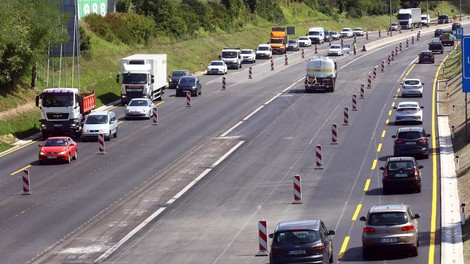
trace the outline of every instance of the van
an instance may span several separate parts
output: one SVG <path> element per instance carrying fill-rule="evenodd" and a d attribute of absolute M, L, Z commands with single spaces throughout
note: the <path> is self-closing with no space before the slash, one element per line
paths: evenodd
<path fill-rule="evenodd" d="M 428 43 L 428 50 L 429 50 L 434 54 L 438 54 L 436 53 L 443 54 L 444 50 L 444 48 L 442 42 L 438 39 L 440 38 L 433 38 L 431 42 Z"/>
<path fill-rule="evenodd" d="M 90 138 L 98 138 L 98 134 L 103 134 L 106 141 L 107 140 L 111 140 L 111 137 L 117 137 L 118 129 L 118 125 L 117 118 L 114 112 L 110 111 L 99 111 L 95 112 L 92 112 L 88 115 L 86 117 L 84 122 L 81 136 L 83 141 L 85 141 Z"/>
<path fill-rule="evenodd" d="M 224 61 L 227 65 L 228 68 L 233 68 L 238 69 L 242 68 L 242 64 L 241 51 L 239 48 L 224 48 L 219 56 L 219 59 Z"/>
<path fill-rule="evenodd" d="M 307 34 L 307 36 L 311 39 L 312 43 L 319 44 L 324 43 L 325 39 L 325 32 L 323 27 L 312 27 L 314 28 L 310 28 Z"/>
<path fill-rule="evenodd" d="M 421 17 L 421 25 L 426 26 L 428 26 L 430 23 L 430 16 L 427 14 L 422 14 Z"/>

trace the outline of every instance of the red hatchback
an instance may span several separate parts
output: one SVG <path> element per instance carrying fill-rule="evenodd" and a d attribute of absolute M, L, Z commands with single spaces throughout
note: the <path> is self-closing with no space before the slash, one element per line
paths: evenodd
<path fill-rule="evenodd" d="M 64 161 L 70 163 L 71 159 L 77 160 L 78 156 L 77 151 L 77 146 L 76 142 L 69 137 L 49 137 L 44 143 L 39 145 L 40 149 L 39 154 L 39 163 L 42 164 L 47 161 Z"/>

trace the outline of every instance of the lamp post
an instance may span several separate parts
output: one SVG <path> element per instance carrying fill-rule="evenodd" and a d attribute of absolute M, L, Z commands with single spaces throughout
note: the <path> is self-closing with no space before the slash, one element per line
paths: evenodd
<path fill-rule="evenodd" d="M 391 0 L 389 1 L 390 13 L 390 19 L 389 28 L 390 36 L 392 36 L 392 31 L 391 27 L 392 19 L 391 20 L 392 14 L 392 2 Z"/>
<path fill-rule="evenodd" d="M 425 21 L 428 22 L 426 24 L 427 28 L 429 28 L 430 18 L 428 8 L 428 0 L 426 0 L 426 12 L 427 18 L 426 18 L 427 20 L 429 16 L 429 21 Z"/>

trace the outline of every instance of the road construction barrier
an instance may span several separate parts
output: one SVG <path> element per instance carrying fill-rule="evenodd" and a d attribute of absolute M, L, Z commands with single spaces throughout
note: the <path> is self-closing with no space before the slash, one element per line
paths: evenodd
<path fill-rule="evenodd" d="M 345 107 L 344 110 L 344 117 L 343 126 L 349 126 L 349 111 L 348 107 Z"/>
<path fill-rule="evenodd" d="M 294 194 L 294 199 L 293 204 L 302 204 L 302 198 L 301 183 L 301 179 L 300 175 L 297 175 L 293 176 Z"/>
<path fill-rule="evenodd" d="M 360 89 L 360 99 L 364 99 L 365 97 L 364 84 L 361 84 Z"/>
<path fill-rule="evenodd" d="M 393 50 L 392 49 L 391 56 L 391 60 L 394 61 L 394 59 L 395 55 Z"/>
<path fill-rule="evenodd" d="M 352 97 L 352 111 L 357 111 L 357 107 L 356 94 L 353 94 Z"/>
<path fill-rule="evenodd" d="M 343 37 L 341 37 L 341 47 L 343 47 Z M 331 43 L 331 42 L 330 41 L 330 43 Z"/>
<path fill-rule="evenodd" d="M 399 46 L 399 51 L 402 52 L 402 43 L 400 41 Z"/>
<path fill-rule="evenodd" d="M 455 134 L 455 126 L 451 126 L 451 138 L 453 141 Z"/>
<path fill-rule="evenodd" d="M 158 108 L 155 106 L 153 109 L 152 113 L 154 114 L 152 114 L 153 120 L 153 124 L 156 125 L 158 124 Z"/>
<path fill-rule="evenodd" d="M 252 79 L 252 67 L 249 67 L 249 74 L 248 78 L 251 79 Z"/>
<path fill-rule="evenodd" d="M 409 39 L 406 39 L 406 47 L 408 50 L 409 46 Z"/>
<path fill-rule="evenodd" d="M 373 88 L 371 86 L 372 81 L 372 77 L 369 72 L 368 79 L 368 84 L 367 88 L 369 89 Z"/>
<path fill-rule="evenodd" d="M 289 55 L 285 54 L 285 65 L 288 65 L 288 56 Z"/>
<path fill-rule="evenodd" d="M 304 54 L 304 50 L 302 47 L 301 53 L 301 57 L 304 58 L 305 58 Z"/>
<path fill-rule="evenodd" d="M 98 136 L 99 152 L 99 154 L 104 154 L 105 152 L 105 140 L 104 135 L 103 133 L 99 133 Z M 109 136 L 111 137 L 111 133 Z"/>
<path fill-rule="evenodd" d="M 271 71 L 274 71 L 274 61 L 275 60 L 271 59 Z"/>
<path fill-rule="evenodd" d="M 398 56 L 398 47 L 399 46 L 395 47 L 395 56 L 399 57 Z"/>
<path fill-rule="evenodd" d="M 384 70 L 385 68 L 385 62 L 383 59 L 381 62 L 381 71 L 382 73 L 386 71 Z"/>
<path fill-rule="evenodd" d="M 456 172 L 460 170 L 460 160 L 459 156 L 455 156 L 454 163 L 455 161 L 455 170 Z"/>
<path fill-rule="evenodd" d="M 412 40 L 411 43 L 413 46 L 414 42 L 414 36 L 412 36 Z"/>
<path fill-rule="evenodd" d="M 22 175 L 22 179 L 23 195 L 29 195 L 31 192 L 30 176 L 29 171 L 28 169 L 24 169 Z"/>
<path fill-rule="evenodd" d="M 381 30 L 378 30 L 378 36 L 381 37 Z"/>
<path fill-rule="evenodd" d="M 338 138 L 337 125 L 338 124 L 334 123 L 332 125 L 332 137 L 331 144 L 338 144 Z"/>
<path fill-rule="evenodd" d="M 417 36 L 417 41 L 419 41 L 420 37 L 420 31 L 418 31 Z"/>
<path fill-rule="evenodd" d="M 322 164 L 323 163 L 322 156 L 322 146 L 318 144 L 317 146 L 316 144 L 315 153 L 316 161 L 316 165 L 315 169 L 323 169 Z"/>
<path fill-rule="evenodd" d="M 186 107 L 191 107 L 191 92 L 187 91 L 186 94 Z"/>
<path fill-rule="evenodd" d="M 356 36 L 354 34 L 354 37 L 353 41 L 356 42 Z"/>
<path fill-rule="evenodd" d="M 465 208 L 466 204 L 465 203 L 461 203 L 461 224 L 464 225 L 465 225 L 466 221 L 466 212 Z"/>
<path fill-rule="evenodd" d="M 377 67 L 379 66 L 375 66 L 373 72 L 373 79 L 376 79 L 377 75 Z"/>
<path fill-rule="evenodd" d="M 268 252 L 267 239 L 268 236 L 267 231 L 267 221 L 266 221 L 262 219 L 258 222 L 259 243 L 259 252 L 255 255 L 258 256 L 268 256 Z"/>
<path fill-rule="evenodd" d="M 391 61 L 391 57 L 392 56 L 388 55 L 388 65 L 390 65 Z"/>
<path fill-rule="evenodd" d="M 317 54 L 318 54 L 317 45 L 315 43 L 315 49 L 314 53 Z"/>
<path fill-rule="evenodd" d="M 222 89 L 225 90 L 226 88 L 226 77 L 224 77 L 226 76 L 222 77 Z"/>
<path fill-rule="evenodd" d="M 366 32 L 366 40 L 368 40 L 368 32 Z"/>

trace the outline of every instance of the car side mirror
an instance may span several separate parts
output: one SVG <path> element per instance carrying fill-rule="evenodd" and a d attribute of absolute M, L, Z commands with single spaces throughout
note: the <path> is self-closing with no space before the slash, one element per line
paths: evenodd
<path fill-rule="evenodd" d="M 38 144 L 38 147 L 43 147 L 43 145 L 42 144 Z"/>
<path fill-rule="evenodd" d="M 426 134 L 426 137 L 430 137 L 431 135 L 430 134 Z"/>
<path fill-rule="evenodd" d="M 420 106 L 421 109 L 425 108 L 423 107 L 425 106 Z"/>
<path fill-rule="evenodd" d="M 273 238 L 274 234 L 272 232 L 270 235 L 269 233 L 269 238 Z"/>
<path fill-rule="evenodd" d="M 405 83 L 401 82 L 400 85 L 403 85 Z"/>
<path fill-rule="evenodd" d="M 390 136 L 394 139 L 396 139 L 396 135 L 394 135 Z"/>
<path fill-rule="evenodd" d="M 424 85 L 424 83 L 421 84 Z"/>
<path fill-rule="evenodd" d="M 333 230 L 329 230 L 328 235 L 335 235 L 335 231 Z"/>
<path fill-rule="evenodd" d="M 419 214 L 416 214 L 412 217 L 415 219 L 421 218 L 420 217 L 420 215 Z"/>
<path fill-rule="evenodd" d="M 360 217 L 360 221 L 366 221 L 366 220 L 365 216 L 361 216 L 363 217 Z"/>
<path fill-rule="evenodd" d="M 423 165 L 419 165 L 418 168 L 421 169 L 425 167 Z"/>
<path fill-rule="evenodd" d="M 393 109 L 397 109 L 398 108 L 394 106 Z"/>
<path fill-rule="evenodd" d="M 385 170 L 385 168 L 383 167 L 378 168 L 381 170 Z"/>

